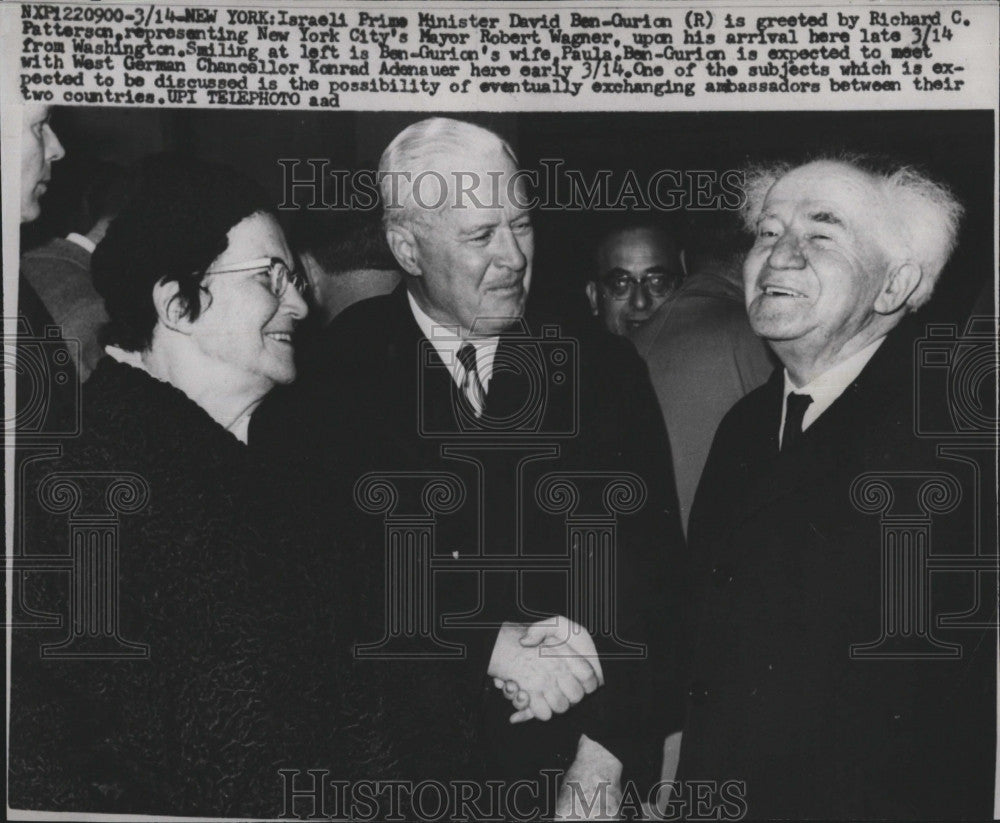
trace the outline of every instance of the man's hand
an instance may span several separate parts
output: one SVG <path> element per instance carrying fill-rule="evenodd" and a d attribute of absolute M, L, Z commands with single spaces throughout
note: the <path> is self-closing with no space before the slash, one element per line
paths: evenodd
<path fill-rule="evenodd" d="M 487 672 L 519 711 L 511 717 L 511 722 L 520 722 L 535 717 L 542 720 L 549 720 L 553 713 L 562 713 L 604 683 L 603 672 L 592 640 L 586 630 L 564 617 L 560 616 L 530 624 L 504 623 L 498 635 Z"/>
<path fill-rule="evenodd" d="M 602 746 L 585 735 L 581 735 L 575 760 L 564 776 L 556 803 L 555 820 L 619 820 L 618 812 L 622 799 L 621 782 L 622 763 Z"/>

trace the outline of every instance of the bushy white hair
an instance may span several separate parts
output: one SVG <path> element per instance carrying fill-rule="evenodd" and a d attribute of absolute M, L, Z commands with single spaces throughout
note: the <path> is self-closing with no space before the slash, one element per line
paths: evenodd
<path fill-rule="evenodd" d="M 964 208 L 947 186 L 934 180 L 914 166 L 886 163 L 860 155 L 821 156 L 799 166 L 783 163 L 747 167 L 744 173 L 746 200 L 742 210 L 743 223 L 749 231 L 754 232 L 768 192 L 781 177 L 802 166 L 823 162 L 847 166 L 867 176 L 878 189 L 886 206 L 889 231 L 894 235 L 891 241 L 921 268 L 922 276 L 919 284 L 907 301 L 907 309 L 914 311 L 928 301 L 944 267 L 955 247 Z"/>

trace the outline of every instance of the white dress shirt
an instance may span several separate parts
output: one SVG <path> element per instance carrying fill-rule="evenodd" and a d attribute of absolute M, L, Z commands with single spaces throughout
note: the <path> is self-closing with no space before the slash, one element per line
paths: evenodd
<path fill-rule="evenodd" d="M 494 360 L 500 337 L 485 337 L 463 338 L 461 326 L 456 325 L 443 325 L 430 318 L 419 306 L 412 295 L 408 293 L 409 304 L 414 317 L 422 333 L 434 346 L 443 363 L 448 367 L 457 386 L 462 389 L 465 371 L 458 358 L 458 350 L 467 343 L 473 344 L 476 351 L 476 367 L 484 392 L 488 391 L 489 384 L 492 376 Z"/>
<path fill-rule="evenodd" d="M 66 240 L 75 244 L 92 254 L 96 250 L 96 245 L 90 238 L 75 232 L 71 232 L 66 236 Z"/>
<path fill-rule="evenodd" d="M 795 386 L 787 370 L 784 371 L 784 387 L 781 417 L 778 430 L 780 448 L 787 409 L 787 397 L 793 392 L 810 396 L 812 400 L 805 413 L 802 425 L 803 432 L 824 412 L 831 406 L 834 402 L 860 374 L 885 339 L 882 336 L 854 355 L 823 372 L 807 384 L 800 387 Z"/>

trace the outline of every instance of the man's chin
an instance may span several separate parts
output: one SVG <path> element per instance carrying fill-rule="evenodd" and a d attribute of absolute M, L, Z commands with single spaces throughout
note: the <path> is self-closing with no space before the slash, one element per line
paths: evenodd
<path fill-rule="evenodd" d="M 748 312 L 748 318 L 752 329 L 758 336 L 767 339 L 793 339 L 800 336 L 807 324 L 803 322 L 804 318 L 792 306 L 786 307 L 762 306 L 754 302 Z"/>
<path fill-rule="evenodd" d="M 20 220 L 21 223 L 28 223 L 37 219 L 40 215 L 41 211 L 39 201 L 35 200 L 31 202 L 22 204 Z"/>
<path fill-rule="evenodd" d="M 626 334 L 633 334 L 648 324 L 651 318 L 650 317 L 639 319 L 630 319 L 625 321 L 622 325 L 623 329 Z"/>
<path fill-rule="evenodd" d="M 470 330 L 473 336 L 482 337 L 494 337 L 507 331 L 520 322 L 523 312 L 521 314 L 513 315 L 508 314 L 483 317 L 476 320 Z"/>
<path fill-rule="evenodd" d="M 494 336 L 503 332 L 519 322 L 523 318 L 526 299 L 523 290 L 519 290 L 516 297 L 512 295 L 512 299 L 490 301 L 489 306 L 482 306 L 480 315 L 476 318 L 470 331 L 477 335 L 486 336 Z"/>
<path fill-rule="evenodd" d="M 804 330 L 796 326 L 792 326 L 788 324 L 772 323 L 771 324 L 751 322 L 751 327 L 755 334 L 766 342 L 780 344 L 798 340 L 804 336 Z"/>

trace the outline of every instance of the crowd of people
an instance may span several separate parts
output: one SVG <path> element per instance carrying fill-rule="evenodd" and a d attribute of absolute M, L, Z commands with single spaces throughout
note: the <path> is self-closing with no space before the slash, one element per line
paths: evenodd
<path fill-rule="evenodd" d="M 382 213 L 303 214 L 286 236 L 272 198 L 256 183 L 225 165 L 165 153 L 94 179 L 78 231 L 22 256 L 18 303 L 24 340 L 61 326 L 83 396 L 44 384 L 57 434 L 19 446 L 15 610 L 49 619 L 13 623 L 8 799 L 12 809 L 260 818 L 330 816 L 317 783 L 462 786 L 438 804 L 370 789 L 362 819 L 484 819 L 482 787 L 549 786 L 495 819 L 611 819 L 636 813 L 663 818 L 979 819 L 993 812 L 996 688 L 996 569 L 939 575 L 917 606 L 887 604 L 886 563 L 925 563 L 928 546 L 904 560 L 854 491 L 860 478 L 939 477 L 950 468 L 913 426 L 915 312 L 926 304 L 956 244 L 963 209 L 946 187 L 911 167 L 832 157 L 749 173 L 742 226 L 708 244 L 691 244 L 681 225 L 620 218 L 596 239 L 584 290 L 594 317 L 553 314 L 531 304 L 535 234 L 514 148 L 492 131 L 454 118 L 429 118 L 405 127 L 381 153 Z M 22 132 L 21 222 L 37 219 L 52 167 L 64 154 L 43 106 L 25 107 Z M 934 548 L 953 554 L 995 552 L 964 476 L 951 472 L 960 500 L 934 510 Z M 856 652 L 880 633 L 915 636 L 952 652 Z M 114 535 L 89 544 L 66 522 L 82 512 L 114 523 Z M 930 621 L 985 605 L 989 620 L 964 626 Z M 432 207 L 412 185 L 423 175 L 444 185 Z M 117 504 L 108 482 L 130 483 L 142 505 Z M 18 373 L 18 413 L 32 390 Z M 86 561 L 31 565 L 62 554 Z M 88 561 L 107 582 L 79 576 Z"/>

